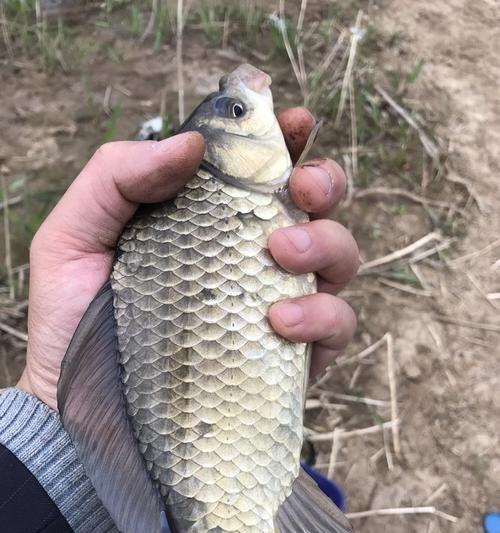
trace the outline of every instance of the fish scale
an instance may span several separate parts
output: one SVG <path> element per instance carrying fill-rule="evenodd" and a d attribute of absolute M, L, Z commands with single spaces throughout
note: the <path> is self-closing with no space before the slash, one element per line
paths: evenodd
<path fill-rule="evenodd" d="M 223 183 L 201 170 L 172 202 L 141 210 L 120 238 L 118 257 L 111 276 L 123 383 L 128 413 L 149 473 L 160 488 L 177 530 L 188 533 L 223 533 L 228 532 L 273 533 L 275 512 L 287 496 L 298 473 L 302 434 L 303 399 L 308 346 L 290 342 L 272 332 L 266 316 L 269 305 L 282 299 L 315 292 L 315 280 L 313 274 L 293 275 L 278 267 L 267 249 L 267 240 L 272 230 L 306 220 L 305 215 L 273 194 L 261 194 Z"/>

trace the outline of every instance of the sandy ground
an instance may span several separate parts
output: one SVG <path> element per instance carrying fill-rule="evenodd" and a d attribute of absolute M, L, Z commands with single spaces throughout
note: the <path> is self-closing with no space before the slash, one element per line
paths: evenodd
<path fill-rule="evenodd" d="M 438 136 L 449 140 L 450 179 L 465 179 L 479 202 L 456 257 L 463 256 L 441 272 L 429 268 L 423 273 L 429 284 L 439 292 L 439 297 L 428 302 L 400 304 L 383 321 L 395 336 L 395 350 L 400 373 L 399 392 L 401 416 L 402 456 L 390 474 L 375 468 L 361 455 L 358 464 L 350 465 L 346 486 L 352 505 L 350 510 L 429 504 L 460 518 L 457 523 L 430 517 L 379 517 L 356 522 L 361 532 L 471 532 L 481 530 L 482 512 L 500 509 L 500 400 L 499 301 L 488 300 L 485 295 L 500 290 L 500 154 L 500 92 L 498 88 L 500 69 L 497 46 L 500 39 L 500 6 L 494 1 L 468 2 L 463 0 L 435 1 L 386 0 L 373 6 L 370 13 L 373 23 L 387 35 L 399 34 L 398 48 L 385 50 L 384 58 L 395 65 L 409 65 L 417 57 L 425 59 L 425 66 L 411 94 L 422 107 L 432 108 L 439 118 Z M 468 326 L 446 325 L 434 318 L 443 312 Z M 494 333 L 483 329 L 486 324 L 494 324 Z M 356 453 L 358 445 L 349 447 L 346 453 Z"/>

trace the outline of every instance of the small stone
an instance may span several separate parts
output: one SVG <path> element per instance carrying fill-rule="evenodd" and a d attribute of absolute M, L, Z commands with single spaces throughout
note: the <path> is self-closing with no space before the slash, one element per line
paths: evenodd
<path fill-rule="evenodd" d="M 418 365 L 413 361 L 409 361 L 405 363 L 403 367 L 403 371 L 408 378 L 408 379 L 413 380 L 417 380 L 421 377 L 422 373 L 422 372 Z"/>

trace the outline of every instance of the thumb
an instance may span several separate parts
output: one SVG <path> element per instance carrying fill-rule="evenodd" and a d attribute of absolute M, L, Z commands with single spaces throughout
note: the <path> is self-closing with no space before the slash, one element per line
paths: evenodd
<path fill-rule="evenodd" d="M 149 141 L 128 141 L 108 143 L 100 147 L 55 207 L 36 235 L 39 240 L 48 239 L 70 247 L 75 251 L 88 253 L 105 251 L 114 246 L 124 227 L 133 215 L 139 203 L 154 203 L 164 201 L 174 196 L 197 170 L 204 153 L 204 142 L 202 136 L 195 132 L 187 132 L 159 142 Z"/>

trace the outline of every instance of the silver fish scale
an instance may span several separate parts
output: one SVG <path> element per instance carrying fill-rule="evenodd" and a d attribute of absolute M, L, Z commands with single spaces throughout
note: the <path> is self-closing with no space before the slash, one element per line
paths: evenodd
<path fill-rule="evenodd" d="M 314 292 L 314 275 L 291 275 L 278 267 L 266 249 L 268 236 L 274 229 L 304 220 L 304 214 L 285 206 L 273 195 L 254 193 L 221 183 L 200 171 L 173 202 L 139 213 L 122 236 L 112 278 L 123 382 L 128 411 L 148 470 L 159 486 L 179 531 L 193 533 L 237 532 L 270 533 L 274 531 L 273 519 L 278 507 L 285 499 L 298 472 L 302 435 L 302 419 L 307 345 L 290 343 L 272 332 L 266 317 L 268 305 L 284 298 Z"/>

